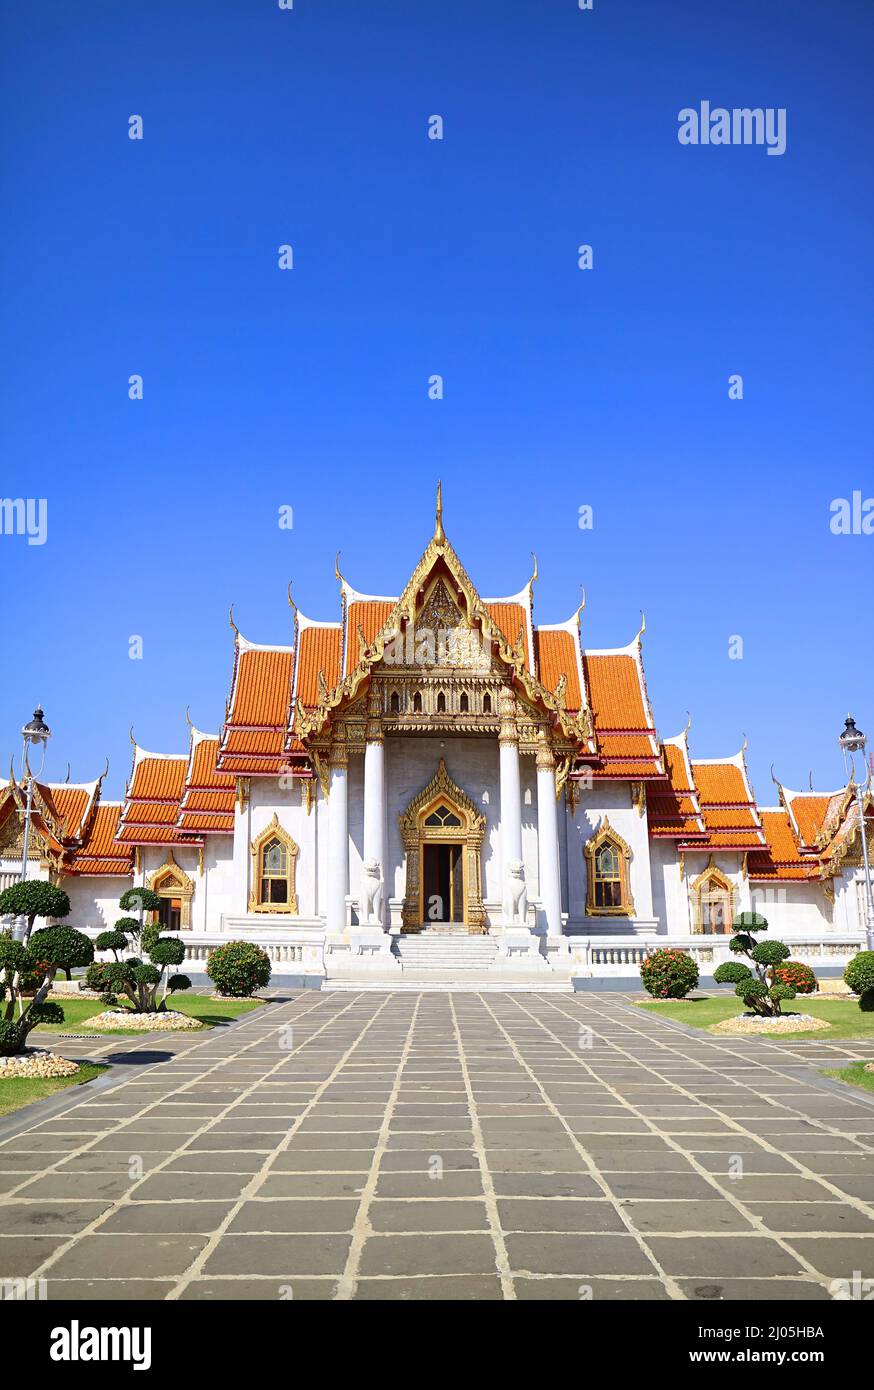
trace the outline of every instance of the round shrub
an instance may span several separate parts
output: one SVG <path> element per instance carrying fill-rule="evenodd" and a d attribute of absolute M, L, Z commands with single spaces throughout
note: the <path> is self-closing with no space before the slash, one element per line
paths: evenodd
<path fill-rule="evenodd" d="M 126 936 L 131 935 L 136 935 L 139 933 L 141 924 L 137 919 L 126 916 L 118 919 L 114 925 L 113 931 L 124 933 Z"/>
<path fill-rule="evenodd" d="M 796 990 L 790 985 L 781 983 L 777 983 L 770 987 L 769 995 L 772 1001 L 779 1003 L 796 997 Z"/>
<path fill-rule="evenodd" d="M 12 1056 L 22 1051 L 23 1046 L 19 1024 L 13 1020 L 0 1020 L 0 1056 Z"/>
<path fill-rule="evenodd" d="M 38 915 L 47 918 L 61 918 L 67 916 L 71 909 L 69 897 L 65 891 L 43 880 L 32 880 L 12 885 L 0 892 L 0 915 L 24 916 L 32 923 Z"/>
<path fill-rule="evenodd" d="M 45 1000 L 42 1004 L 30 1008 L 25 1016 L 28 1028 L 41 1024 L 59 1024 L 65 1022 L 65 1014 L 62 1006 L 54 1001 Z"/>
<path fill-rule="evenodd" d="M 100 994 L 100 1002 L 107 1007 L 111 1007 L 118 1004 L 118 1000 L 117 995 L 108 991 Z"/>
<path fill-rule="evenodd" d="M 15 971 L 22 973 L 32 967 L 31 958 L 27 949 L 21 942 L 17 941 L 9 933 L 0 934 L 0 970 L 7 970 L 11 976 Z"/>
<path fill-rule="evenodd" d="M 154 944 L 149 951 L 150 960 L 156 965 L 162 967 L 181 964 L 185 956 L 185 945 L 180 939 L 173 937 L 161 937 Z"/>
<path fill-rule="evenodd" d="M 733 929 L 736 933 L 745 934 L 766 932 L 769 926 L 765 917 L 755 911 L 743 911 L 733 920 Z"/>
<path fill-rule="evenodd" d="M 147 964 L 142 964 L 135 967 L 132 972 L 133 980 L 139 985 L 149 986 L 159 984 L 161 977 L 161 971 L 153 965 Z"/>
<path fill-rule="evenodd" d="M 28 943 L 28 950 L 33 961 L 38 959 L 48 961 L 53 968 L 69 970 L 90 965 L 94 957 L 94 950 L 92 942 L 85 934 L 70 927 L 58 926 L 37 930 L 31 936 Z"/>
<path fill-rule="evenodd" d="M 210 951 L 207 963 L 207 975 L 214 982 L 219 993 L 231 997 L 248 997 L 258 989 L 267 985 L 271 974 L 271 962 L 266 952 L 253 943 L 245 941 L 233 941 Z M 695 975 L 697 983 L 697 969 Z"/>
<path fill-rule="evenodd" d="M 874 990 L 874 951 L 864 951 L 857 954 L 848 964 L 844 973 L 844 981 L 855 994 L 863 995 Z"/>
<path fill-rule="evenodd" d="M 127 937 L 124 932 L 116 929 L 100 933 L 94 940 L 94 948 L 99 951 L 110 951 L 116 953 L 127 948 Z"/>
<path fill-rule="evenodd" d="M 814 993 L 818 987 L 817 979 L 812 968 L 803 962 L 788 959 L 774 967 L 774 976 L 775 982 L 792 986 L 797 994 L 807 994 Z"/>
<path fill-rule="evenodd" d="M 684 951 L 677 949 L 659 949 L 641 961 L 640 970 L 643 987 L 655 998 L 683 998 L 698 985 L 699 973 L 695 961 Z"/>
<path fill-rule="evenodd" d="M 714 970 L 713 980 L 718 984 L 738 984 L 743 980 L 753 977 L 749 967 L 740 962 L 727 961 L 721 964 Z"/>
<path fill-rule="evenodd" d="M 755 938 L 749 935 L 741 933 L 732 937 L 729 942 L 729 947 L 732 952 L 749 954 L 756 945 Z"/>
<path fill-rule="evenodd" d="M 750 954 L 752 958 L 757 964 L 765 966 L 776 966 L 789 957 L 791 951 L 784 943 L 773 940 L 757 943 Z"/>
<path fill-rule="evenodd" d="M 183 974 L 175 974 L 169 977 L 166 990 L 170 993 L 191 989 L 191 981 L 189 977 Z"/>
<path fill-rule="evenodd" d="M 746 1002 L 750 1000 L 762 999 L 768 996 L 769 990 L 765 982 L 751 976 L 749 980 L 742 981 L 736 985 L 735 991 L 736 995 Z"/>

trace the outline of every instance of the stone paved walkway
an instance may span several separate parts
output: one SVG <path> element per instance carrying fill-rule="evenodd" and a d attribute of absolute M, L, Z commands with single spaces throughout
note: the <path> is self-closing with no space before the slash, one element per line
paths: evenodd
<path fill-rule="evenodd" d="M 107 1086 L 67 1097 L 59 1114 L 17 1122 L 20 1132 L 0 1141 L 0 1278 L 43 1276 L 50 1298 L 607 1299 L 827 1298 L 832 1279 L 874 1278 L 874 1105 L 865 1095 L 829 1082 L 814 1069 L 866 1054 L 856 1045 L 815 1040 L 784 1044 L 699 1034 L 640 1011 L 621 995 L 351 994 L 302 992 L 207 1034 L 66 1044 L 67 1055 L 101 1055 L 119 1060 Z"/>

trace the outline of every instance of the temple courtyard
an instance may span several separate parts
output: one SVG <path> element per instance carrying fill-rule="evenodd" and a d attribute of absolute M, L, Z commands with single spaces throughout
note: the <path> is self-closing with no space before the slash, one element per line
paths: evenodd
<path fill-rule="evenodd" d="M 113 1064 L 100 1078 L 0 1120 L 0 1281 L 31 1276 L 51 1299 L 759 1299 L 829 1299 L 874 1278 L 874 1096 L 822 1074 L 870 1055 L 870 1044 L 797 1037 L 777 1042 L 711 1035 L 641 1010 L 627 994 L 273 991 L 266 1006 L 205 1034 L 50 1040 L 63 1055 Z"/>

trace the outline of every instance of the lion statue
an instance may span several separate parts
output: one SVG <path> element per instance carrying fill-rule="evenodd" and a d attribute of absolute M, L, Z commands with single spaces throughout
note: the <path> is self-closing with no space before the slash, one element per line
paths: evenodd
<path fill-rule="evenodd" d="M 383 888 L 383 880 L 379 861 L 369 860 L 364 863 L 362 872 L 359 919 L 361 925 L 375 925 L 382 926 Z"/>
<path fill-rule="evenodd" d="M 506 867 L 506 877 L 504 899 L 504 925 L 509 926 L 527 926 L 527 890 L 525 880 L 524 866 L 521 860 L 510 860 Z"/>

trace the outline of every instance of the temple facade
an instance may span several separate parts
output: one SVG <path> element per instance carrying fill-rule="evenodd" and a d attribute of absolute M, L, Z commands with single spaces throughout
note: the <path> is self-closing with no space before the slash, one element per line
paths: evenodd
<path fill-rule="evenodd" d="M 270 951 L 276 972 L 340 980 L 428 969 L 428 942 L 439 965 L 447 939 L 488 971 L 562 977 L 636 973 L 642 954 L 667 940 L 693 952 L 705 973 L 727 955 L 727 936 L 737 911 L 756 907 L 799 958 L 839 967 L 864 941 L 865 903 L 860 832 L 874 838 L 874 810 L 866 797 L 862 818 L 853 783 L 830 792 L 795 792 L 776 782 L 772 806 L 757 805 L 742 751 L 720 758 L 693 758 L 687 728 L 671 738 L 660 737 L 647 691 L 642 654 L 643 627 L 627 645 L 610 650 L 585 647 L 582 606 L 564 623 L 534 622 L 535 571 L 523 590 L 508 597 L 482 598 L 444 533 L 440 493 L 433 536 L 400 596 L 373 596 L 354 589 L 337 570 L 340 614 L 322 622 L 303 616 L 291 596 L 287 644 L 252 643 L 234 625 L 230 690 L 217 734 L 187 726 L 187 745 L 172 753 L 149 753 L 133 741 L 132 768 L 123 803 L 101 798 L 102 778 L 82 785 L 34 783 L 27 873 L 59 881 L 72 899 L 71 925 L 97 932 L 114 923 L 122 891 L 140 883 L 160 895 L 160 921 L 189 943 L 188 971 L 202 969 L 210 946 L 236 936 L 256 940 Z M 19 877 L 26 786 L 12 775 L 0 788 L 0 886 Z"/>

